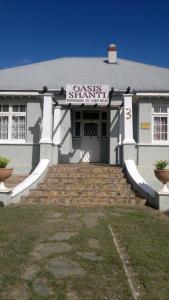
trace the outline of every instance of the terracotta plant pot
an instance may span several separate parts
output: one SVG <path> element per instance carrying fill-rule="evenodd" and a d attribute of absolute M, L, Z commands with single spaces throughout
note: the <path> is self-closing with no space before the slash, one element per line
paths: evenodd
<path fill-rule="evenodd" d="M 161 181 L 163 183 L 163 187 L 161 191 L 162 192 L 169 193 L 169 191 L 166 184 L 167 184 L 168 181 L 169 183 L 169 169 L 165 169 L 161 170 L 155 169 L 154 171 L 155 175 L 159 181 Z"/>
<path fill-rule="evenodd" d="M 0 190 L 2 191 L 7 189 L 4 184 L 3 182 L 12 175 L 13 169 L 4 168 L 0 168 Z"/>

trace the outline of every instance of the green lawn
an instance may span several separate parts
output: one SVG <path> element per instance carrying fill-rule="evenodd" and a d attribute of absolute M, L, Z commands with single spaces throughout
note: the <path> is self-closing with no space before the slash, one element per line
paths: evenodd
<path fill-rule="evenodd" d="M 126 277 L 123 270 L 122 264 L 113 242 L 109 227 L 110 224 L 118 240 L 121 250 L 127 259 L 130 272 L 134 285 L 140 292 L 139 299 L 164 300 L 169 300 L 169 218 L 150 208 L 135 206 L 118 206 L 105 209 L 58 209 L 55 207 L 35 206 L 25 206 L 12 206 L 0 209 L 0 299 L 5 300 L 38 300 L 42 299 L 53 300 L 78 300 L 76 299 L 93 300 L 128 300 L 132 298 Z M 72 262 L 79 266 L 84 271 L 80 276 L 75 275 L 64 277 L 56 278 L 49 267 L 51 261 L 56 258 Z M 64 246 L 62 243 L 69 246 L 69 250 L 44 256 L 39 256 L 38 246 L 42 244 L 42 248 L 49 243 Z M 56 234 L 62 232 L 76 233 L 69 240 L 58 242 L 50 239 Z M 29 280 L 24 278 L 23 274 L 31 267 L 36 265 L 39 269 L 35 276 Z M 43 282 L 37 284 L 39 280 Z M 93 255 L 94 259 L 89 257 Z"/>

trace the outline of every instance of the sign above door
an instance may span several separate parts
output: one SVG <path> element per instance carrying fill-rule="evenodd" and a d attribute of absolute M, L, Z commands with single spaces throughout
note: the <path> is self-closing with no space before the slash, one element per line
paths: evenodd
<path fill-rule="evenodd" d="M 107 85 L 82 85 L 78 84 L 78 85 L 67 84 L 66 87 L 66 102 L 72 104 L 78 105 L 81 104 L 92 105 L 96 104 L 101 105 L 107 105 L 109 101 L 109 86 Z"/>

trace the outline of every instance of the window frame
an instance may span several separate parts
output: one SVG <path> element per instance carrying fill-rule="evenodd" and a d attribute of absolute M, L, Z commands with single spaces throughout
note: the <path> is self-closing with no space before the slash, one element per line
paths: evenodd
<path fill-rule="evenodd" d="M 82 136 L 82 125 L 81 127 L 82 121 L 82 111 L 80 110 L 74 110 L 73 113 L 73 138 L 80 139 Z M 80 123 L 80 135 L 77 136 L 75 133 L 76 133 L 75 126 L 76 123 Z M 77 112 L 80 113 L 80 118 L 76 118 L 76 114 Z"/>
<path fill-rule="evenodd" d="M 17 102 L 18 103 L 6 103 L 2 102 L 4 103 L 0 103 L 0 105 L 5 106 L 5 105 L 9 106 L 9 108 L 8 112 L 0 112 L 0 116 L 4 116 L 8 117 L 8 138 L 6 139 L 0 139 L 0 144 L 9 143 L 25 143 L 27 138 L 27 107 L 26 103 L 21 103 L 21 104 Z M 23 139 L 13 139 L 12 136 L 12 119 L 14 116 L 19 117 L 25 117 L 25 138 Z M 13 106 L 23 106 L 21 105 L 25 106 L 25 111 L 23 112 L 14 112 L 13 110 Z"/>
<path fill-rule="evenodd" d="M 154 104 L 152 107 L 152 143 L 154 144 L 158 144 L 162 145 L 162 144 L 164 145 L 169 144 L 169 106 L 166 104 Z M 156 117 L 166 117 L 167 119 L 167 139 L 165 140 L 155 140 L 154 137 L 154 118 Z M 154 107 L 158 107 L 156 106 L 161 107 L 167 107 L 167 112 L 165 113 L 161 112 L 157 113 L 159 112 L 154 112 Z"/>

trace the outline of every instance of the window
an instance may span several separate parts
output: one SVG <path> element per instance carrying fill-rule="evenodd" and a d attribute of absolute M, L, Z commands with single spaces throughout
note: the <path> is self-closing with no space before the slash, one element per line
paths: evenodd
<path fill-rule="evenodd" d="M 25 140 L 26 136 L 26 105 L 0 105 L 0 140 Z"/>
<path fill-rule="evenodd" d="M 81 112 L 80 111 L 76 111 L 75 114 L 75 119 L 79 119 L 78 120 L 81 118 Z"/>
<path fill-rule="evenodd" d="M 164 105 L 162 106 L 158 106 L 158 105 L 153 107 L 153 140 L 156 141 L 168 141 L 168 107 Z"/>
<path fill-rule="evenodd" d="M 80 137 L 81 131 L 81 126 L 80 122 L 75 122 L 75 135 L 76 137 Z"/>
<path fill-rule="evenodd" d="M 106 137 L 107 135 L 107 123 L 106 122 L 102 122 L 101 125 L 101 137 Z"/>
<path fill-rule="evenodd" d="M 101 115 L 102 120 L 107 120 L 107 112 L 105 111 L 103 111 Z"/>
<path fill-rule="evenodd" d="M 81 137 L 81 112 L 79 111 L 74 111 L 73 116 L 73 136 L 79 138 Z"/>
<path fill-rule="evenodd" d="M 83 119 L 88 120 L 99 120 L 99 112 L 95 111 L 97 112 L 89 111 L 84 111 L 83 114 Z"/>

